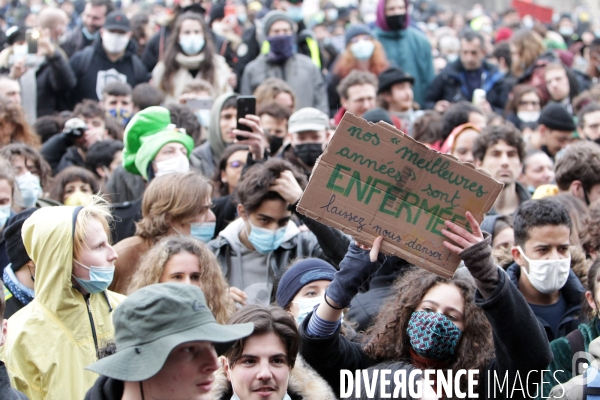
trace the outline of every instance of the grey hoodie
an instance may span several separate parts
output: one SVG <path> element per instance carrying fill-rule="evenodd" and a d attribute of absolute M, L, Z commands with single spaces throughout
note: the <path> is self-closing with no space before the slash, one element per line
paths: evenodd
<path fill-rule="evenodd" d="M 206 177 L 210 179 L 216 169 L 221 156 L 228 145 L 222 138 L 220 126 L 220 116 L 223 105 L 229 98 L 240 96 L 236 93 L 226 93 L 216 98 L 211 111 L 210 125 L 208 131 L 208 138 L 206 142 L 194 149 L 190 158 L 190 162 L 193 167 L 197 169 Z"/>

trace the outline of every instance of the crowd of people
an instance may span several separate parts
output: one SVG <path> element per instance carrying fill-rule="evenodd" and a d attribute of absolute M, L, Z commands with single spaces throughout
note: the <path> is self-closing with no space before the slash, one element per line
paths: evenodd
<path fill-rule="evenodd" d="M 107 399 L 328 400 L 343 397 L 342 371 L 361 371 L 375 379 L 379 370 L 411 372 L 432 369 L 441 379 L 469 369 L 480 373 L 475 392 L 483 399 L 515 399 L 514 384 L 521 382 L 521 398 L 583 399 L 600 391 L 600 383 L 587 379 L 600 361 L 600 25 L 583 6 L 545 21 L 510 8 L 498 14 L 477 4 L 461 13 L 427 0 L 245 0 L 116 1 L 108 0 L 11 0 L 0 4 L 0 262 L 4 296 L 0 296 L 0 399 Z M 445 278 L 379 252 L 383 238 L 360 244 L 347 234 L 305 216 L 296 209 L 312 171 L 347 111 L 372 123 L 383 121 L 431 148 L 487 172 L 504 186 L 482 222 L 465 212 L 469 230 L 446 220 L 444 249 L 463 260 L 453 277 Z M 385 398 L 399 383 L 383 380 L 373 396 L 357 381 L 353 398 Z M 238 116 L 239 96 L 255 96 L 256 112 Z M 421 399 L 445 397 L 423 379 Z M 493 391 L 491 376 L 507 377 L 509 385 Z M 469 386 L 466 375 L 454 382 L 465 393 Z M 582 351 L 590 358 L 575 362 Z"/>

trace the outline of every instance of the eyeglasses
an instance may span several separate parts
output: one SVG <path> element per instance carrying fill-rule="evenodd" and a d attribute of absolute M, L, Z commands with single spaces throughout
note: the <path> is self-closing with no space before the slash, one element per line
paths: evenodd
<path fill-rule="evenodd" d="M 241 161 L 235 160 L 228 163 L 231 168 L 238 168 L 243 167 L 247 164 Z"/>

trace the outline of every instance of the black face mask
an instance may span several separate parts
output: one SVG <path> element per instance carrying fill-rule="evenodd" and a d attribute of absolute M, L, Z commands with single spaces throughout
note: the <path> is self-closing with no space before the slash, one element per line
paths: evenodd
<path fill-rule="evenodd" d="M 406 20 L 407 22 L 406 14 L 398 14 L 394 15 L 390 15 L 385 17 L 386 22 L 390 30 L 402 30 L 406 29 Z"/>
<path fill-rule="evenodd" d="M 268 140 L 269 140 L 270 151 L 271 155 L 272 155 L 276 154 L 283 144 L 283 138 L 275 136 L 270 136 Z"/>
<path fill-rule="evenodd" d="M 312 167 L 315 165 L 317 159 L 323 152 L 321 143 L 310 143 L 306 144 L 299 144 L 294 147 L 294 152 L 307 166 Z"/>

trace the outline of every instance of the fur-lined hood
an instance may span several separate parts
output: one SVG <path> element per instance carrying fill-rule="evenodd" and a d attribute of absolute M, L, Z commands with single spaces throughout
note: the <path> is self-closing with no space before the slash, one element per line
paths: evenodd
<path fill-rule="evenodd" d="M 294 367 L 291 372 L 288 387 L 288 394 L 292 400 L 337 400 L 331 388 L 320 375 L 307 364 L 299 354 Z M 211 394 L 211 398 L 217 400 L 229 400 L 233 394 L 231 385 L 227 378 L 223 366 L 215 372 L 215 378 Z"/>

